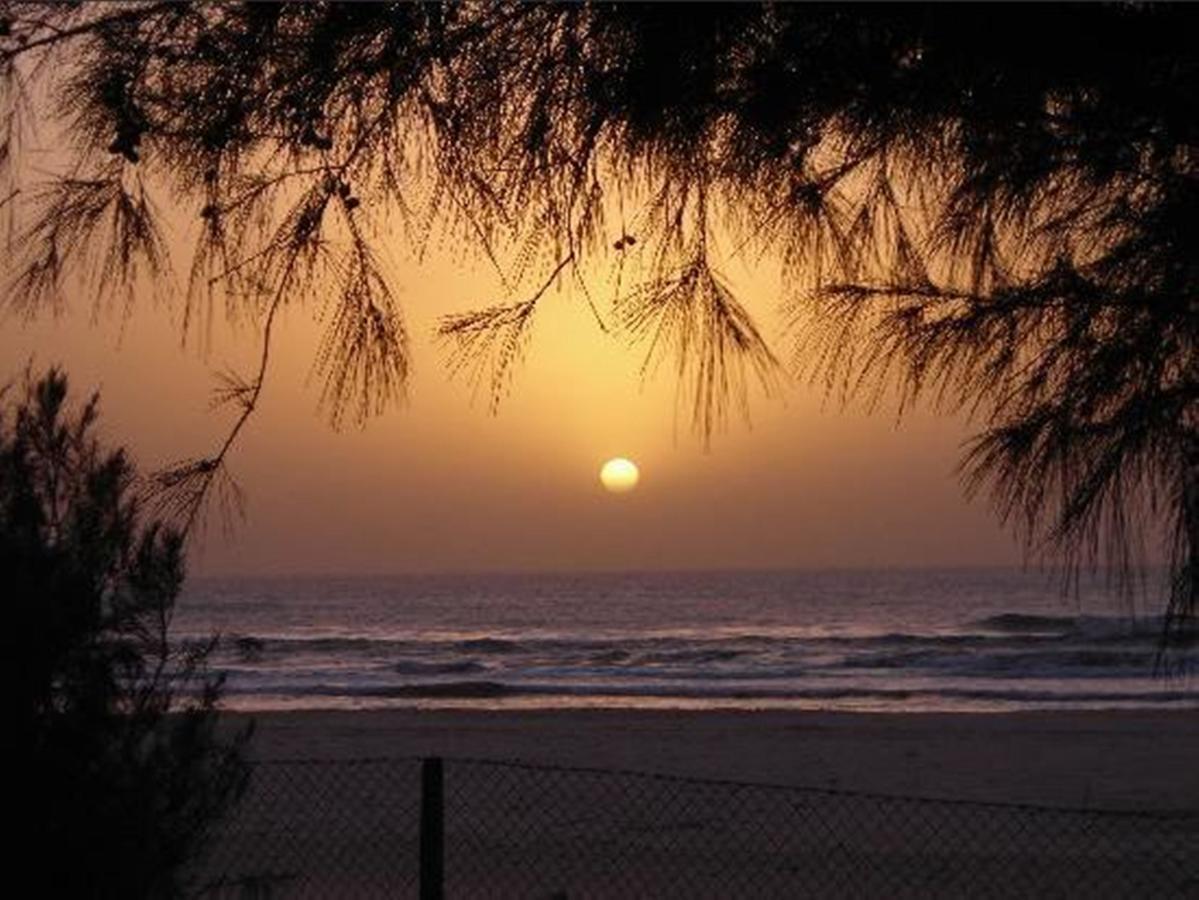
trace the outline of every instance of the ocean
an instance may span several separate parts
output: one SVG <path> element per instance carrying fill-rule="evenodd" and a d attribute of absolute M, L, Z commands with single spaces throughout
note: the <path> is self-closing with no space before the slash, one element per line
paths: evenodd
<path fill-rule="evenodd" d="M 964 569 L 941 570 L 492 575 L 416 575 L 380 577 L 196 578 L 179 600 L 174 626 L 178 638 L 199 638 L 217 631 L 223 637 L 211 665 L 227 675 L 225 707 L 246 710 L 408 707 L 507 708 L 783 708 L 876 711 L 1003 711 L 1045 708 L 1199 708 L 1199 678 L 1185 674 L 1199 659 L 1196 646 L 1174 651 L 1166 675 L 1157 664 L 1161 626 L 1159 602 L 1126 600 L 1100 582 L 1086 582 L 1066 598 L 1050 575 L 1034 571 Z"/>

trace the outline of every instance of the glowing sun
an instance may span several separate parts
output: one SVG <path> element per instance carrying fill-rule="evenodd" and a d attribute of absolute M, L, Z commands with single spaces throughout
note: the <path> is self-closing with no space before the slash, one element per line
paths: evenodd
<path fill-rule="evenodd" d="M 637 467 L 632 461 L 625 458 L 617 457 L 605 462 L 600 472 L 600 480 L 605 488 L 610 492 L 617 493 L 625 493 L 635 488 L 639 479 L 639 471 Z"/>

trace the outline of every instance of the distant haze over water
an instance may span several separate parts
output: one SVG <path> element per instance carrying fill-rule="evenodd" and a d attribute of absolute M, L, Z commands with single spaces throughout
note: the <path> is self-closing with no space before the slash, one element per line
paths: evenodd
<path fill-rule="evenodd" d="M 243 709 L 426 707 L 521 708 L 786 708 L 897 711 L 999 711 L 1044 708 L 1199 708 L 1199 678 L 1155 674 L 1161 603 L 1152 595 L 1135 609 L 1099 582 L 1083 583 L 1077 597 L 1063 598 L 1051 577 L 1038 571 L 938 570 L 500 575 L 195 579 L 185 591 L 176 623 L 177 634 L 199 636 L 216 629 L 224 638 L 214 664 L 227 672 L 227 707 Z M 1173 663 L 1193 669 L 1199 656 L 1194 647 L 1175 653 Z"/>

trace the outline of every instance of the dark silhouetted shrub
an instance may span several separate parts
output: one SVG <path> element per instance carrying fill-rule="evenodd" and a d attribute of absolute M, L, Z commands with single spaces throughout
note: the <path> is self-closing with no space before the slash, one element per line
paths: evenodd
<path fill-rule="evenodd" d="M 105 450 L 94 435 L 98 412 L 95 396 L 78 411 L 67 409 L 67 377 L 55 369 L 36 381 L 27 375 L 21 397 L 10 394 L 0 419 L 0 564 L 6 620 L 1 656 L 11 711 L 5 726 L 12 755 L 8 776 L 17 787 L 9 821 L 19 832 L 10 879 L 48 897 L 157 897 L 183 894 L 186 864 L 202 850 L 208 829 L 238 798 L 248 775 L 243 750 L 249 729 L 228 737 L 218 733 L 216 707 L 222 681 L 204 668 L 213 643 L 185 645 L 170 638 L 171 616 L 184 576 L 184 547 L 179 533 L 147 517 L 137 496 L 135 469 L 123 450 Z"/>

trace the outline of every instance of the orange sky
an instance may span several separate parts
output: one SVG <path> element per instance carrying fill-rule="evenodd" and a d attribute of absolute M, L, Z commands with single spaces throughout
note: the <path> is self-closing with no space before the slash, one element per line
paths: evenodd
<path fill-rule="evenodd" d="M 290 309 L 282 323 L 263 401 L 230 462 L 248 495 L 248 517 L 229 540 L 214 521 L 192 566 L 199 572 L 395 572 L 402 571 L 1018 564 L 1020 550 L 982 501 L 966 504 L 953 471 L 965 424 L 917 410 L 897 428 L 891 411 L 824 409 L 820 392 L 791 384 L 779 399 L 754 398 L 752 429 L 736 422 L 706 451 L 675 412 L 672 373 L 666 370 L 643 386 L 638 351 L 599 331 L 579 297 L 552 292 L 542 302 L 528 357 L 496 418 L 465 384 L 447 379 L 443 351 L 428 338 L 438 315 L 502 300 L 485 264 L 462 265 L 445 253 L 429 264 L 398 263 L 396 280 L 413 339 L 415 367 L 408 404 L 359 429 L 332 430 L 315 410 L 320 386 L 308 376 L 319 333 L 311 310 Z M 0 335 L 0 360 L 7 375 L 15 374 L 27 360 L 65 363 L 77 389 L 101 388 L 106 435 L 129 445 L 144 468 L 210 452 L 228 423 L 228 414 L 206 410 L 213 372 L 231 365 L 247 372 L 257 337 L 251 328 L 218 328 L 209 355 L 179 345 L 180 306 L 141 304 L 124 325 L 116 315 L 93 321 L 86 300 L 65 315 L 28 324 L 8 317 Z M 735 264 L 728 271 L 779 355 L 786 356 L 774 289 Z M 640 464 L 642 480 L 636 491 L 619 497 L 603 492 L 596 475 L 605 458 L 626 455 Z M 607 283 L 601 276 L 593 287 L 603 297 Z"/>

